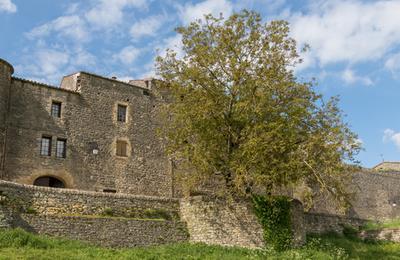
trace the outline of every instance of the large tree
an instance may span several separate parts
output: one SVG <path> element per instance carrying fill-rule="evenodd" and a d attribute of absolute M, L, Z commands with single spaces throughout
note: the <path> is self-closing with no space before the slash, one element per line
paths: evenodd
<path fill-rule="evenodd" d="M 293 70 L 297 64 L 301 63 L 295 40 L 289 36 L 289 24 L 284 21 L 263 22 L 259 14 L 245 10 L 226 18 L 207 15 L 185 27 L 180 27 L 176 30 L 182 37 L 182 56 L 169 49 L 163 57 L 157 57 L 157 70 L 164 87 L 168 88 L 172 102 L 167 103 L 164 108 L 167 122 L 164 129 L 167 136 L 167 150 L 170 156 L 179 160 L 188 170 L 186 178 L 191 183 L 185 187 L 193 187 L 208 179 L 223 178 L 223 184 L 220 188 L 230 194 L 234 193 L 247 194 L 261 188 L 265 192 L 270 192 L 276 188 L 287 187 L 294 184 L 303 184 L 331 193 L 338 201 L 344 201 L 347 194 L 344 183 L 348 170 L 348 164 L 354 162 L 354 156 L 360 149 L 356 136 L 342 120 L 342 113 L 337 104 L 339 99 L 335 97 L 325 102 L 315 90 L 314 82 L 302 82 L 296 78 Z"/>

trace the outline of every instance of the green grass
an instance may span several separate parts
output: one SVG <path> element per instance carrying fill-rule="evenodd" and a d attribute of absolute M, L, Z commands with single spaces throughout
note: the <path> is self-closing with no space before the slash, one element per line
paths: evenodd
<path fill-rule="evenodd" d="M 400 219 L 392 219 L 394 220 L 390 220 L 379 223 L 375 222 L 368 222 L 360 228 L 362 229 L 360 230 L 378 230 L 384 228 L 400 228 Z"/>
<path fill-rule="evenodd" d="M 202 244 L 190 244 L 186 243 L 152 247 L 148 247 L 128 249 L 110 249 L 91 246 L 81 242 L 50 238 L 31 234 L 19 229 L 4 231 L 0 231 L 0 259 L 217 259 L 219 260 L 230 259 L 322 259 L 400 259 L 400 244 L 384 242 L 364 242 L 360 240 L 347 238 L 333 234 L 322 236 L 309 236 L 307 245 L 300 249 L 295 249 L 280 253 L 269 250 L 253 250 L 215 246 L 209 246 Z"/>

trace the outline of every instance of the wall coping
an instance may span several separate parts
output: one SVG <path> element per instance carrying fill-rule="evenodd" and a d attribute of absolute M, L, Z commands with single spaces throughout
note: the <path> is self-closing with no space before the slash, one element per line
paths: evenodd
<path fill-rule="evenodd" d="M 362 175 L 373 175 L 383 177 L 391 178 L 396 179 L 400 179 L 400 172 L 392 171 L 386 171 L 382 172 L 371 170 L 373 171 L 363 171 L 354 173 L 355 176 L 355 174 Z"/>
<path fill-rule="evenodd" d="M 66 89 L 63 89 L 59 87 L 43 83 L 27 79 L 20 78 L 18 77 L 14 77 L 13 75 L 12 79 L 16 81 L 18 81 L 24 83 L 32 84 L 34 86 L 41 87 L 45 87 L 45 88 L 54 90 L 59 91 L 71 93 L 79 95 L 81 94 L 78 92 Z"/>
<path fill-rule="evenodd" d="M 96 197 L 105 197 L 119 199 L 123 198 L 128 199 L 133 199 L 153 201 L 169 202 L 173 202 L 178 203 L 180 199 L 176 198 L 160 197 L 155 196 L 137 195 L 121 193 L 105 193 L 101 192 L 89 191 L 69 189 L 61 189 L 57 188 L 45 187 L 22 184 L 17 183 L 8 181 L 0 180 L 0 187 L 7 187 L 11 188 L 22 189 L 34 192 L 34 191 L 38 191 L 47 192 L 58 194 L 67 194 L 84 195 Z"/>

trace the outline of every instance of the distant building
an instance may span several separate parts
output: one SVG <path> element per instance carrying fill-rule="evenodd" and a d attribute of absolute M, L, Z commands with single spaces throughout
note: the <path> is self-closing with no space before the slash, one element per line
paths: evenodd
<path fill-rule="evenodd" d="M 400 173 L 400 162 L 382 162 L 372 168 L 373 169 L 379 171 L 399 171 Z"/>

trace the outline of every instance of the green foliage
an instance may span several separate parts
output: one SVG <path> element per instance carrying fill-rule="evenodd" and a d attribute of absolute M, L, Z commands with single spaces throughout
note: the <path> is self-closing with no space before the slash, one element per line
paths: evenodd
<path fill-rule="evenodd" d="M 361 230 L 377 230 L 385 228 L 400 228 L 400 219 L 393 219 L 391 220 L 384 221 L 382 222 L 370 221 L 364 224 L 361 228 Z"/>
<path fill-rule="evenodd" d="M 31 207 L 27 207 L 25 210 L 25 213 L 30 214 L 37 214 L 37 210 L 35 208 Z"/>
<path fill-rule="evenodd" d="M 49 237 L 35 235 L 27 232 L 19 228 L 15 229 L 9 230 L 0 230 L 0 248 L 4 249 L 5 248 L 21 248 L 44 249 L 50 249 L 64 246 L 67 247 L 81 248 L 87 245 L 86 244 L 79 242 L 60 239 L 49 238 Z"/>
<path fill-rule="evenodd" d="M 20 229 L 14 230 L 0 230 L 0 259 L 46 259 L 50 260 L 55 259 L 169 259 L 216 259 L 220 260 L 251 259 L 274 259 L 278 260 L 285 259 L 314 259 L 318 260 L 343 259 L 400 259 L 400 244 L 385 242 L 372 242 L 366 243 L 360 240 L 351 240 L 337 235 L 311 236 L 307 238 L 307 245 L 302 248 L 289 250 L 282 252 L 278 252 L 270 249 L 258 250 L 253 250 L 231 247 L 211 246 L 203 244 L 192 244 L 184 243 L 160 246 L 126 249 L 113 249 L 91 246 L 81 242 L 49 238 L 28 233 Z"/>
<path fill-rule="evenodd" d="M 167 151 L 171 157 L 177 159 L 184 186 L 189 190 L 209 181 L 221 184 L 219 188 L 226 194 L 248 195 L 257 187 L 262 187 L 266 192 L 291 185 L 303 184 L 321 191 L 331 193 L 336 200 L 342 204 L 346 204 L 348 193 L 343 184 L 348 182 L 350 170 L 346 163 L 355 162 L 354 156 L 361 148 L 356 136 L 342 120 L 342 113 L 338 106 L 338 98 L 334 97 L 326 102 L 314 89 L 314 82 L 301 82 L 294 75 L 293 68 L 301 62 L 295 40 L 290 37 L 288 23 L 284 21 L 263 22 L 259 14 L 245 10 L 226 18 L 207 15 L 202 19 L 176 30 L 182 37 L 183 55 L 179 56 L 173 51 L 169 50 L 164 57 L 158 57 L 156 67 L 161 80 L 160 85 L 169 95 L 168 101 L 162 109 L 165 123 L 162 130 L 167 137 Z M 315 190 L 309 193 L 315 195 Z M 216 182 L 215 178 L 223 181 Z"/>
<path fill-rule="evenodd" d="M 144 217 L 150 219 L 159 219 L 172 220 L 172 216 L 170 215 L 168 211 L 161 209 L 148 209 L 144 211 Z"/>
<path fill-rule="evenodd" d="M 348 225 L 343 225 L 343 229 L 342 232 L 345 237 L 350 239 L 354 239 L 358 238 L 359 232 L 360 231 L 352 226 Z"/>
<path fill-rule="evenodd" d="M 287 197 L 279 196 L 273 196 L 264 197 L 266 196 L 253 195 L 253 203 L 255 212 L 263 228 L 264 236 L 267 246 L 272 246 L 275 250 L 280 251 L 286 250 L 290 248 L 292 241 L 293 236 L 291 224 L 291 213 L 290 215 L 291 201 Z"/>
<path fill-rule="evenodd" d="M 115 214 L 114 210 L 111 208 L 104 208 L 102 214 L 104 216 L 114 216 Z"/>
<path fill-rule="evenodd" d="M 178 214 L 179 213 L 170 211 L 163 209 L 145 209 L 131 208 L 126 214 L 127 216 L 131 218 L 142 219 L 153 219 L 170 220 L 179 219 Z"/>

